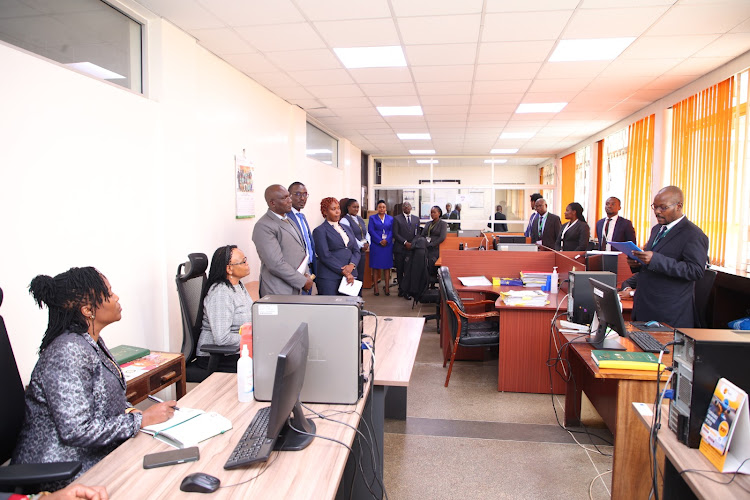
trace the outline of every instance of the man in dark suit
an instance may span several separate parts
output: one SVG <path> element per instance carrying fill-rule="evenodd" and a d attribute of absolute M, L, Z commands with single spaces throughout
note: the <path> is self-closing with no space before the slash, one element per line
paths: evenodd
<path fill-rule="evenodd" d="M 403 213 L 394 217 L 393 228 L 393 247 L 394 261 L 396 268 L 399 291 L 398 293 L 399 297 L 404 297 L 409 301 L 411 298 L 403 287 L 404 281 L 405 262 L 407 254 L 411 251 L 411 243 L 414 238 L 420 231 L 419 222 L 419 218 L 411 213 L 412 208 L 410 203 L 407 201 L 402 204 Z"/>
<path fill-rule="evenodd" d="M 540 197 L 535 201 L 535 208 L 538 215 L 531 227 L 531 242 L 541 244 L 546 247 L 554 249 L 562 226 L 559 216 L 548 212 L 546 201 Z"/>
<path fill-rule="evenodd" d="M 292 208 L 287 214 L 288 218 L 295 226 L 302 236 L 308 256 L 309 268 L 309 272 L 313 277 L 316 273 L 316 258 L 315 245 L 311 230 L 305 216 L 301 211 L 305 208 L 306 203 L 308 199 L 308 192 L 305 185 L 300 182 L 294 182 L 289 186 L 288 190 L 292 200 Z M 303 290 L 303 294 L 311 294 L 311 290 L 307 292 Z"/>
<path fill-rule="evenodd" d="M 655 197 L 652 205 L 658 224 L 652 228 L 651 236 L 643 252 L 632 252 L 643 262 L 638 273 L 637 289 L 634 295 L 632 318 L 641 321 L 655 320 L 676 328 L 692 328 L 696 323 L 696 310 L 694 300 L 694 283 L 702 278 L 707 264 L 709 240 L 702 230 L 686 218 L 683 213 L 684 194 L 677 186 L 667 186 L 659 191 Z"/>
<path fill-rule="evenodd" d="M 534 223 L 537 221 L 538 215 L 535 204 L 538 199 L 542 198 L 542 195 L 539 193 L 535 193 L 530 196 L 530 200 L 531 208 L 532 212 L 529 219 L 529 223 L 524 233 L 524 236 L 531 237 L 531 233 Z"/>
<path fill-rule="evenodd" d="M 452 211 L 452 204 L 450 203 L 446 203 L 445 207 L 445 211 L 441 216 L 440 218 L 443 219 L 448 219 Z"/>
<path fill-rule="evenodd" d="M 497 223 L 488 223 L 487 227 L 491 228 L 491 231 L 496 232 L 507 232 L 507 224 Z M 502 206 L 497 204 L 496 208 L 496 212 L 494 215 L 494 220 L 505 220 L 507 219 L 505 215 L 502 211 Z"/>
<path fill-rule="evenodd" d="M 454 210 L 450 214 L 448 218 L 450 220 L 460 220 L 460 213 L 462 209 L 461 203 L 457 203 Z M 449 227 L 451 231 L 455 231 L 460 230 L 460 223 L 449 223 Z"/>
<path fill-rule="evenodd" d="M 619 199 L 615 197 L 609 197 L 606 201 L 605 208 L 606 217 L 596 222 L 596 232 L 599 244 L 599 250 L 611 250 L 611 245 L 607 242 L 612 241 L 619 242 L 630 241 L 636 244 L 636 235 L 631 221 L 621 217 L 618 214 L 621 208 L 621 203 Z"/>

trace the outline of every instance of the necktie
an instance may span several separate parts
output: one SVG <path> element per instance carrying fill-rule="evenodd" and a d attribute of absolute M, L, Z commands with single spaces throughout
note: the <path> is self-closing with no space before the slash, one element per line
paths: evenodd
<path fill-rule="evenodd" d="M 657 235 L 651 248 L 653 249 L 661 239 L 665 236 L 668 231 L 666 226 L 662 226 L 659 233 Z"/>
<path fill-rule="evenodd" d="M 306 247 L 308 251 L 309 262 L 312 263 L 314 254 L 314 248 L 310 239 L 309 234 L 309 227 L 306 220 L 305 216 L 301 212 L 297 212 L 296 215 L 299 221 L 300 226 L 302 230 L 303 235 Z"/>
<path fill-rule="evenodd" d="M 602 242 L 602 246 L 601 250 L 605 250 L 606 248 L 607 243 L 608 239 L 609 226 L 611 219 L 612 218 L 607 218 L 607 220 L 604 226 Z"/>
<path fill-rule="evenodd" d="M 410 216 L 405 214 L 406 222 L 407 222 L 407 226 L 411 235 L 413 231 L 411 223 Z"/>

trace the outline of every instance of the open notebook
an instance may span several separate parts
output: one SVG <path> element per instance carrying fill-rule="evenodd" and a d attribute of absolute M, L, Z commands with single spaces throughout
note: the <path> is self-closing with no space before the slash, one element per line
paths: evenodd
<path fill-rule="evenodd" d="M 162 423 L 141 428 L 142 432 L 149 434 L 166 443 L 177 448 L 185 448 L 193 446 L 203 441 L 232 429 L 232 422 L 216 412 L 205 412 L 201 410 L 182 407 L 175 411 L 174 417 Z"/>

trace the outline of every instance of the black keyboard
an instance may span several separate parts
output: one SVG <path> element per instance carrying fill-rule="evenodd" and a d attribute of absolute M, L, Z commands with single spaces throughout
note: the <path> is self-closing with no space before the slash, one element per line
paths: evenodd
<path fill-rule="evenodd" d="M 628 338 L 641 348 L 643 352 L 658 353 L 662 351 L 666 353 L 670 352 L 664 345 L 648 333 L 641 331 L 628 331 Z"/>
<path fill-rule="evenodd" d="M 256 414 L 225 464 L 223 469 L 231 469 L 259 462 L 263 462 L 268 459 L 273 448 L 275 440 L 267 438 L 267 430 L 270 412 L 270 406 L 259 410 Z"/>

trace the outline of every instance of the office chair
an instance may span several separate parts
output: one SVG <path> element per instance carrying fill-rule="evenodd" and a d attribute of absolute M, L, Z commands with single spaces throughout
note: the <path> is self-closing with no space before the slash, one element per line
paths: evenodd
<path fill-rule="evenodd" d="M 453 344 L 450 357 L 450 363 L 444 387 L 448 387 L 450 377 L 455 359 L 456 352 L 459 346 L 470 348 L 484 348 L 494 346 L 499 346 L 499 312 L 494 310 L 488 311 L 484 310 L 480 313 L 467 313 L 464 305 L 452 283 L 448 267 L 442 266 L 438 271 L 443 302 L 448 307 L 447 312 Z M 478 301 L 471 304 L 471 308 L 480 305 L 483 309 L 490 304 L 494 309 L 494 301 Z M 444 368 L 447 360 L 444 356 Z"/>
<path fill-rule="evenodd" d="M 197 346 L 202 327 L 204 294 L 203 290 L 207 277 L 205 272 L 208 266 L 208 257 L 202 253 L 190 253 L 187 262 L 179 264 L 176 277 L 176 282 L 183 322 L 183 335 L 182 352 L 186 361 L 186 381 L 191 382 L 201 382 L 217 369 L 222 356 L 226 354 L 238 354 L 238 348 L 233 346 L 224 346 L 208 344 L 202 346 L 203 351 L 210 353 L 208 369 L 202 369 L 195 363 L 197 355 Z"/>
<path fill-rule="evenodd" d="M 694 291 L 695 305 L 699 321 L 698 327 L 703 328 L 709 328 L 708 309 L 710 295 L 714 281 L 717 275 L 717 271 L 709 269 L 706 269 L 702 278 L 695 283 Z"/>
<path fill-rule="evenodd" d="M 0 399 L 3 403 L 0 409 L 0 465 L 10 458 L 15 447 L 22 427 L 25 411 L 24 387 L 17 366 L 3 318 L 0 315 L 0 381 Z M 57 463 L 18 464 L 0 467 L 0 492 L 15 489 L 19 492 L 26 486 L 65 480 L 72 478 L 81 470 L 82 464 L 78 462 L 61 462 Z M 3 292 L 0 288 L 0 305 L 2 304 Z"/>

